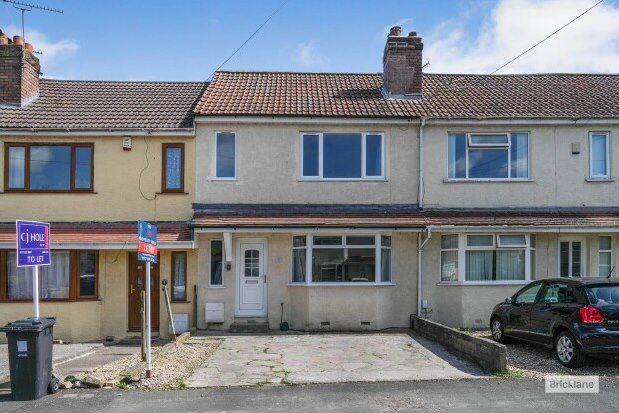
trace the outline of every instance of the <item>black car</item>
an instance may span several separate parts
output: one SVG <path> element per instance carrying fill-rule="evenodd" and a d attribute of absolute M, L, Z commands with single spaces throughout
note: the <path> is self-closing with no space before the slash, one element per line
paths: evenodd
<path fill-rule="evenodd" d="M 503 344 L 511 338 L 553 348 L 558 361 L 565 366 L 574 368 L 582 365 L 588 355 L 619 355 L 619 280 L 602 278 L 557 278 L 532 282 L 504 302 L 495 306 L 491 316 L 490 326 L 493 339 Z"/>

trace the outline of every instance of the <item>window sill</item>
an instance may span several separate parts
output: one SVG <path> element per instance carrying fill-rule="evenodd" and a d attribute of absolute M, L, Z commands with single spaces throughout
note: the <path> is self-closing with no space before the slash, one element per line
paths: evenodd
<path fill-rule="evenodd" d="M 535 179 L 503 179 L 499 178 L 495 179 L 451 179 L 447 178 L 443 179 L 443 183 L 526 183 L 535 182 Z"/>
<path fill-rule="evenodd" d="M 293 287 L 376 287 L 391 286 L 395 286 L 396 284 L 392 282 L 379 283 L 361 282 L 331 282 L 333 283 L 325 282 L 308 283 L 288 283 L 288 286 Z"/>
<path fill-rule="evenodd" d="M 208 285 L 207 288 L 210 289 L 225 289 L 226 287 L 222 285 L 223 286 L 212 285 Z"/>
<path fill-rule="evenodd" d="M 94 297 L 92 298 L 64 299 L 63 298 L 51 299 L 40 299 L 40 303 L 68 303 L 91 302 L 102 302 L 102 299 Z M 8 299 L 4 300 L 0 300 L 0 304 L 9 303 L 32 303 L 32 299 Z"/>
<path fill-rule="evenodd" d="M 613 178 L 593 178 L 587 177 L 589 178 L 585 178 L 586 183 L 587 182 L 596 183 L 602 183 L 615 182 L 615 179 Z"/>
<path fill-rule="evenodd" d="M 187 304 L 192 302 L 188 300 L 171 300 L 171 304 Z"/>
<path fill-rule="evenodd" d="M 189 195 L 189 193 L 188 192 L 178 191 L 163 191 L 161 192 L 157 192 L 156 195 Z"/>
<path fill-rule="evenodd" d="M 76 191 L 64 190 L 52 191 L 30 190 L 25 191 L 21 190 L 6 190 L 0 192 L 0 194 L 23 194 L 27 195 L 32 194 L 39 194 L 37 195 L 44 194 L 72 194 L 87 195 L 98 194 L 98 192 L 92 191 Z"/>
<path fill-rule="evenodd" d="M 238 179 L 236 178 L 212 178 L 211 181 L 216 182 L 231 182 L 238 181 Z"/>
<path fill-rule="evenodd" d="M 299 178 L 297 182 L 386 182 L 389 180 L 386 178 Z"/>
<path fill-rule="evenodd" d="M 535 280 L 515 280 L 513 281 L 476 281 L 454 282 L 442 281 L 437 283 L 436 285 L 441 286 L 494 286 L 517 285 L 525 285 Z"/>

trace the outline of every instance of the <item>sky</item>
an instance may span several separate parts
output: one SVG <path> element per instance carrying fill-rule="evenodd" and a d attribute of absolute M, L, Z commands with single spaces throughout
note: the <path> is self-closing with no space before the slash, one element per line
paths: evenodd
<path fill-rule="evenodd" d="M 599 0 L 291 0 L 223 69 L 323 72 L 382 72 L 382 54 L 389 26 L 400 25 L 405 33 L 414 30 L 423 38 L 425 71 L 439 73 L 489 73 L 537 42 L 597 2 Z M 63 14 L 34 11 L 26 13 L 26 39 L 43 53 L 40 57 L 44 77 L 68 79 L 147 80 L 205 80 L 281 4 L 283 0 L 148 0 L 26 0 L 40 5 L 63 9 Z M 569 72 L 618 73 L 619 66 L 619 0 L 605 0 L 602 4 L 499 73 Z M 21 14 L 9 4 L 0 1 L 0 29 L 9 35 L 21 34 Z"/>

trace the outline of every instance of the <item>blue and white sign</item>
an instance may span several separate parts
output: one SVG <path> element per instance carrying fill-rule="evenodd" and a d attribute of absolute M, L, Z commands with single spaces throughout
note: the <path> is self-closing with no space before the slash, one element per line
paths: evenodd
<path fill-rule="evenodd" d="M 157 263 L 157 256 L 158 252 L 157 245 L 157 227 L 145 221 L 138 221 L 138 260 L 153 263 Z"/>
<path fill-rule="evenodd" d="M 41 222 L 31 221 L 18 221 L 16 223 L 17 264 L 18 267 L 46 265 L 50 265 L 50 224 Z"/>

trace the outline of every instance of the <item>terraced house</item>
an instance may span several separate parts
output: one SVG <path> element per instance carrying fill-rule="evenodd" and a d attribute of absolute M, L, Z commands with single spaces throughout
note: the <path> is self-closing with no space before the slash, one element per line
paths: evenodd
<path fill-rule="evenodd" d="M 200 329 L 277 329 L 282 318 L 297 330 L 368 330 L 407 326 L 413 313 L 456 327 L 487 327 L 492 306 L 535 278 L 614 275 L 619 227 L 619 186 L 614 177 L 618 174 L 619 76 L 583 74 L 497 75 L 447 75 L 422 73 L 423 40 L 415 33 L 404 35 L 394 26 L 385 44 L 382 73 L 217 72 L 211 83 L 86 82 L 39 79 L 36 58 L 16 41 L 0 40 L 0 128 L 4 188 L 1 195 L 0 323 L 28 314 L 30 286 L 14 265 L 14 218 L 52 220 L 53 265 L 44 271 L 42 313 L 59 316 L 57 335 L 75 340 L 122 336 L 137 326 L 135 295 L 143 272 L 135 258 L 135 220 L 146 219 L 158 223 L 163 249 L 156 279 L 171 279 L 175 299 L 173 312 L 189 315 L 189 324 Z M 160 333 L 167 336 L 167 321 L 160 296 L 155 297 Z"/>
<path fill-rule="evenodd" d="M 40 78 L 39 60 L 18 35 L 12 40 L 0 32 L 0 172 L 0 183 L 0 325 L 31 314 L 31 269 L 17 268 L 15 260 L 15 219 L 52 221 L 52 265 L 41 269 L 41 315 L 57 317 L 56 337 L 76 341 L 103 339 L 109 336 L 121 338 L 140 328 L 140 291 L 144 286 L 144 266 L 135 260 L 137 220 L 144 219 L 159 223 L 160 260 L 153 272 L 153 328 L 168 335 L 167 313 L 160 294 L 160 280 L 167 279 L 174 284 L 173 311 L 193 315 L 191 304 L 197 271 L 197 253 L 186 223 L 192 216 L 191 204 L 194 194 L 194 131 L 191 111 L 205 85 L 201 83 L 164 82 L 124 82 L 56 80 Z"/>

